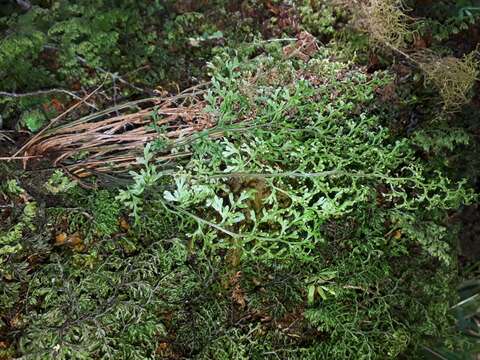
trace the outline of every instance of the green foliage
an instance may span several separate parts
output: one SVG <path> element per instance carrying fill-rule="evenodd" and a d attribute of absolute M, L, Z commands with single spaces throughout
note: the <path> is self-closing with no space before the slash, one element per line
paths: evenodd
<path fill-rule="evenodd" d="M 93 223 L 94 223 L 93 228 L 94 234 L 101 237 L 104 236 L 109 236 L 113 234 L 118 230 L 118 226 L 120 214 L 120 204 L 116 202 L 110 192 L 103 190 L 94 193 L 86 207 L 87 209 L 91 209 L 92 213 Z"/>
<path fill-rule="evenodd" d="M 455 316 L 457 326 L 459 330 L 458 336 L 449 348 L 439 346 L 434 348 L 424 346 L 425 359 L 470 360 L 475 358 L 479 348 L 479 329 L 478 325 L 479 309 L 479 282 L 476 278 L 472 280 L 466 280 L 461 283 L 459 287 L 459 301 L 450 308 L 450 312 Z"/>
<path fill-rule="evenodd" d="M 341 18 L 347 18 L 346 11 L 338 4 L 332 3 L 328 1 L 312 1 L 304 0 L 299 2 L 297 6 L 302 26 L 309 32 L 313 34 L 328 38 L 330 38 L 334 36 L 336 32 L 335 26 Z"/>
<path fill-rule="evenodd" d="M 120 205 L 116 200 L 113 194 L 106 190 L 100 190 L 89 193 L 79 189 L 73 184 L 72 188 L 67 186 L 66 195 L 70 196 L 75 202 L 76 207 L 72 208 L 54 207 L 49 210 L 49 214 L 55 218 L 58 226 L 62 223 L 62 218 L 68 218 L 66 230 L 68 234 L 79 233 L 84 236 L 84 240 L 88 243 L 92 242 L 96 239 L 110 236 L 119 230 L 120 210 Z M 57 177 L 54 173 L 53 177 Z M 53 189 L 58 191 L 58 188 Z"/>
<path fill-rule="evenodd" d="M 423 151 L 439 154 L 445 153 L 445 151 L 453 151 L 461 145 L 468 145 L 471 140 L 470 136 L 462 128 L 446 128 L 439 125 L 436 128 L 419 131 L 414 134 L 414 140 L 417 145 L 421 147 Z"/>
<path fill-rule="evenodd" d="M 161 178 L 162 174 L 157 171 L 157 167 L 153 164 L 150 163 L 154 155 L 151 150 L 151 144 L 147 144 L 144 150 L 144 157 L 137 159 L 139 164 L 143 165 L 140 172 L 131 171 L 130 174 L 133 178 L 135 184 L 124 190 L 120 190 L 117 200 L 131 210 L 131 214 L 134 218 L 136 223 L 139 224 L 142 210 L 143 196 L 147 188 L 152 186 Z"/>
<path fill-rule="evenodd" d="M 174 1 L 157 1 L 146 4 L 130 0 L 113 1 L 99 0 L 83 0 L 74 2 L 60 0 L 34 7 L 25 14 L 9 14 L 0 18 L 0 33 L 5 34 L 0 42 L 0 87 L 5 91 L 18 93 L 53 88 L 75 89 L 92 87 L 105 80 L 105 71 L 113 75 L 106 78 L 105 91 L 109 91 L 117 85 L 116 96 L 130 96 L 142 87 L 153 89 L 158 86 L 175 90 L 191 81 L 189 77 L 203 78 L 205 63 L 216 46 L 225 41 L 224 36 L 232 41 L 243 39 L 253 31 L 249 21 L 226 11 L 229 1 L 217 0 L 203 7 L 193 6 Z M 22 98 L 0 97 L 0 103 L 6 121 L 13 122 L 12 117 L 26 111 L 25 118 L 36 105 L 49 103 L 53 96 L 63 103 L 72 100 L 62 92 L 50 95 Z M 114 74 L 118 74 L 135 87 L 114 80 Z M 37 129 L 38 121 L 29 120 L 29 128 Z M 231 23 L 224 20 L 233 18 L 237 20 Z"/>
<path fill-rule="evenodd" d="M 7 222 L 0 227 L 0 306 L 2 314 L 6 314 L 17 302 L 21 291 L 21 287 L 19 283 L 11 280 L 18 276 L 23 276 L 25 269 L 25 264 L 18 260 L 21 256 L 25 254 L 27 245 L 23 239 L 36 230 L 35 222 L 38 211 L 37 203 L 32 201 L 22 205 L 18 205 L 19 214 L 15 218 L 12 225 Z M 0 197 L 4 192 L 9 199 L 16 200 L 18 196 L 23 195 L 25 191 L 18 185 L 17 180 L 7 180 L 5 185 L 0 187 Z M 2 329 L 5 321 L 0 321 L 0 332 Z M 10 352 L 7 348 L 6 353 Z"/>
<path fill-rule="evenodd" d="M 477 0 L 460 0 L 456 1 L 437 1 L 426 9 L 423 9 L 421 15 L 423 19 L 417 23 L 416 28 L 420 35 L 424 36 L 432 35 L 435 42 L 443 42 L 460 33 L 468 30 L 471 26 L 476 24 L 480 18 L 480 7 Z"/>
<path fill-rule="evenodd" d="M 29 32 L 25 31 L 24 33 L 13 34 L 2 39 L 0 43 L 0 79 L 2 79 L 2 88 L 7 89 L 15 89 L 19 87 L 28 87 L 33 79 L 37 79 L 37 81 L 48 82 L 48 76 L 46 70 L 36 68 L 33 62 L 38 56 L 46 41 L 45 35 L 39 31 L 35 31 Z M 19 61 L 20 58 L 24 61 Z"/>
<path fill-rule="evenodd" d="M 33 221 L 35 219 L 37 208 L 37 204 L 34 202 L 28 202 L 23 207 L 22 213 L 15 225 L 5 231 L 0 232 L 0 267 L 4 261 L 6 256 L 10 254 L 14 254 L 20 252 L 22 248 L 21 240 L 24 232 L 28 230 L 33 231 L 35 228 Z M 25 191 L 18 185 L 17 181 L 12 179 L 7 181 L 5 185 L 0 190 L 0 195 L 2 190 L 7 194 L 13 197 L 20 195 Z"/>
<path fill-rule="evenodd" d="M 74 4 L 64 1 L 57 2 L 49 8 L 35 7 L 25 15 L 20 16 L 15 24 L 9 24 L 15 35 L 6 38 L 2 43 L 2 68 L 8 69 L 8 65 L 14 66 L 14 71 L 7 73 L 15 77 L 15 81 L 1 75 L 2 83 L 8 84 L 8 88 L 14 90 L 18 88 L 30 89 L 38 87 L 50 86 L 56 83 L 73 82 L 77 80 L 88 83 L 87 71 L 75 56 L 80 56 L 85 59 L 89 67 L 105 67 L 115 71 L 121 59 L 127 55 L 125 51 L 126 39 L 140 45 L 145 45 L 144 50 L 132 52 L 133 67 L 139 65 L 139 58 L 143 57 L 145 61 L 152 52 L 152 47 L 147 46 L 149 41 L 153 41 L 154 32 L 140 34 L 141 25 L 152 26 L 142 22 L 141 9 L 134 7 L 132 2 L 126 0 L 114 7 L 109 2 L 85 0 Z M 157 9 L 158 5 L 153 5 L 152 10 L 162 11 L 162 7 Z M 34 64 L 39 62 L 41 66 L 37 66 L 33 72 Z"/>
<path fill-rule="evenodd" d="M 384 252 L 402 253 L 406 242 L 388 240 L 387 234 L 397 230 L 405 232 L 407 240 L 420 242 L 425 250 L 448 262 L 449 246 L 442 241 L 441 224 L 425 227 L 422 218 L 440 222 L 442 211 L 454 208 L 472 199 L 471 192 L 461 184 L 451 185 L 449 179 L 439 171 L 431 173 L 428 165 L 416 157 L 415 150 L 408 139 L 393 140 L 378 115 L 373 115 L 374 88 L 388 84 L 388 76 L 377 74 L 371 78 L 351 67 L 321 57 L 304 64 L 287 64 L 282 76 L 291 80 L 280 78 L 267 82 L 274 66 L 282 67 L 274 56 L 262 56 L 251 62 L 241 63 L 242 69 L 238 70 L 239 61 L 225 62 L 217 73 L 232 73 L 231 77 L 214 77 L 211 99 L 223 98 L 222 103 L 214 104 L 221 120 L 248 116 L 255 109 L 254 128 L 247 132 L 231 132 L 224 140 L 211 140 L 210 151 L 196 152 L 188 165 L 179 171 L 184 177 L 177 177 L 175 192 L 165 192 L 164 197 L 170 207 L 184 214 L 195 208 L 195 213 L 189 217 L 199 224 L 194 236 L 201 244 L 221 248 L 232 246 L 229 237 L 243 249 L 243 256 L 264 259 L 297 258 L 303 261 L 312 261 L 318 257 L 318 250 L 327 244 L 325 236 L 320 230 L 327 221 L 351 216 L 361 219 L 367 203 L 380 222 L 389 225 L 376 228 L 368 237 Z M 240 183 L 239 190 L 232 191 L 228 185 L 234 182 Z M 350 241 L 355 250 L 365 241 Z M 311 81 L 294 80 L 295 73 Z M 372 228 L 365 220 L 359 227 Z M 236 73 L 229 72 L 228 67 L 237 67 Z M 256 78 L 256 84 L 247 83 Z"/>
<path fill-rule="evenodd" d="M 447 211 L 472 200 L 473 196 L 464 181 L 454 182 L 447 175 L 446 166 L 426 162 L 418 157 L 417 145 L 422 140 L 396 139 L 385 126 L 388 121 L 379 114 L 374 91 L 392 81 L 388 73 L 365 74 L 353 65 L 332 61 L 326 49 L 308 62 L 282 58 L 275 44 L 270 51 L 251 60 L 226 56 L 217 58 L 211 65 L 213 75 L 211 92 L 207 95 L 210 111 L 215 113 L 224 136 L 221 140 L 199 134 L 199 140 L 181 150 L 193 151 L 192 159 L 173 173 L 174 189 L 158 191 L 159 172 L 152 163 L 151 147 L 146 148 L 143 171 L 135 173 L 136 183 L 121 194 L 126 199 L 136 195 L 137 208 L 148 204 L 145 218 L 157 208 L 178 218 L 181 231 L 189 233 L 189 250 L 202 257 L 226 260 L 220 271 L 231 273 L 230 267 L 242 270 L 241 292 L 231 294 L 250 312 L 268 312 L 275 329 L 285 316 L 300 307 L 300 344 L 281 332 L 269 328 L 254 320 L 239 328 L 224 322 L 229 315 L 224 296 L 212 297 L 175 325 L 175 345 L 199 358 L 261 358 L 269 354 L 288 354 L 288 358 L 380 359 L 417 356 L 422 344 L 436 343 L 442 337 L 446 345 L 454 336 L 449 305 L 456 301 L 452 288 L 454 283 L 452 235 L 444 221 Z M 445 152 L 467 140 L 459 134 L 443 144 Z M 280 287 L 268 287 L 267 273 L 285 280 Z M 237 123 L 238 119 L 250 119 L 249 123 Z M 311 332 L 315 334 L 312 341 L 305 340 Z M 260 344 L 258 335 L 268 339 Z M 218 293 L 213 282 L 209 289 Z M 258 293 L 258 284 L 266 288 Z"/>
<path fill-rule="evenodd" d="M 15 196 L 19 195 L 25 191 L 19 186 L 17 180 L 13 179 L 9 179 L 11 180 L 7 180 L 5 185 L 1 190 L 5 191 L 7 195 L 13 195 Z"/>
<path fill-rule="evenodd" d="M 28 359 L 54 358 L 59 359 L 88 359 L 95 357 L 106 359 L 140 359 L 153 358 L 160 338 L 166 336 L 165 319 L 171 309 L 189 297 L 192 291 L 197 287 L 195 275 L 190 272 L 185 264 L 187 254 L 185 248 L 177 241 L 169 250 L 165 250 L 160 242 L 153 243 L 136 256 L 126 256 L 121 243 L 104 242 L 95 247 L 93 252 L 97 256 L 78 254 L 71 257 L 59 257 L 55 254 L 51 254 L 50 264 L 43 267 L 29 284 L 28 312 L 22 322 L 24 335 L 19 344 L 21 353 Z"/>
<path fill-rule="evenodd" d="M 339 271 L 335 281 L 331 286 L 337 286 L 336 296 L 328 298 L 306 311 L 305 315 L 308 321 L 329 340 L 317 343 L 317 353 L 326 358 L 396 359 L 403 355 L 407 358 L 416 358 L 415 352 L 410 346 L 417 346 L 429 337 L 435 337 L 444 333 L 453 320 L 448 311 L 448 302 L 452 300 L 448 292 L 452 278 L 451 269 L 429 270 L 428 260 L 417 260 L 407 261 L 392 257 L 387 262 L 379 258 L 372 261 L 363 259 L 356 254 L 344 254 L 335 258 L 329 268 Z M 419 280 L 421 284 L 405 284 L 412 277 Z M 412 273 L 414 267 L 417 274 Z"/>
<path fill-rule="evenodd" d="M 23 113 L 20 121 L 26 128 L 32 132 L 36 132 L 40 130 L 45 124 L 47 120 L 45 114 L 43 113 L 39 110 L 32 110 L 34 111 L 25 112 Z"/>
<path fill-rule="evenodd" d="M 20 243 L 24 230 L 27 229 L 33 230 L 34 228 L 32 222 L 35 216 L 36 210 L 36 204 L 33 202 L 29 202 L 24 208 L 23 213 L 17 224 L 16 224 L 9 230 L 4 234 L 0 234 L 0 255 L 2 256 L 18 252 L 22 249 L 22 245 Z M 0 257 L 0 265 L 2 259 Z"/>
<path fill-rule="evenodd" d="M 448 221 L 449 212 L 476 198 L 463 180 L 450 177 L 452 157 L 472 139 L 462 130 L 444 125 L 416 132 L 410 139 L 397 136 L 390 128 L 394 111 L 377 102 L 377 95 L 394 80 L 388 70 L 368 74 L 352 63 L 340 61 L 349 51 L 324 48 L 308 60 L 284 57 L 280 41 L 243 45 L 235 51 L 217 49 L 209 68 L 213 79 L 205 98 L 218 125 L 176 145 L 163 139 L 146 147 L 128 187 L 114 191 L 86 190 L 57 170 L 39 189 L 46 198 L 14 209 L 0 235 L 0 330 L 8 347 L 0 355 L 28 359 L 150 359 L 159 358 L 222 359 L 374 359 L 419 358 L 427 348 L 443 354 L 470 349 L 455 333 L 452 304 L 464 329 L 477 330 L 472 313 L 479 296 L 459 304 L 456 294 L 455 234 Z M 151 85 L 167 79 L 181 82 L 182 74 L 201 75 L 200 67 L 217 43 L 230 39 L 222 19 L 239 16 L 228 12 L 226 2 L 214 0 L 212 13 L 194 3 L 157 2 L 153 4 L 84 0 L 77 2 L 56 1 L 22 15 L 1 19 L 0 24 L 15 29 L 0 45 L 0 65 L 18 66 L 14 73 L 0 73 L 0 84 L 10 84 L 8 90 L 95 83 L 97 79 L 90 69 L 102 67 L 125 75 L 136 84 Z M 344 13 L 325 2 L 298 1 L 302 26 L 329 40 Z M 157 150 L 164 153 L 172 147 L 171 152 L 190 152 L 192 158 L 164 168 L 155 158 Z M 7 199 L 28 198 L 16 181 L 6 181 L 1 189 Z M 15 102 L 29 118 L 47 98 Z M 234 26 L 248 34 L 250 21 L 238 22 Z M 254 1 L 242 4 L 243 11 L 259 4 Z M 38 67 L 27 84 L 27 72 Z M 27 61 L 15 63 L 12 54 Z M 355 38 L 361 48 L 366 38 Z M 68 244 L 72 236 L 81 244 Z M 58 241 L 58 232 L 68 240 Z M 79 55 L 89 64 L 79 63 Z"/>
<path fill-rule="evenodd" d="M 53 194 L 64 193 L 69 191 L 77 185 L 76 181 L 72 181 L 66 176 L 65 176 L 63 172 L 59 170 L 55 170 L 51 177 L 44 185 L 46 190 Z"/>

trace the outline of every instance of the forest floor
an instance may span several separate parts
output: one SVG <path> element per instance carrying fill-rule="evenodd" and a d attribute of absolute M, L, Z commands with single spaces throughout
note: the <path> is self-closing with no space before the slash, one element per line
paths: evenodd
<path fill-rule="evenodd" d="M 87 0 L 79 2 L 86 24 L 62 17 L 61 8 L 74 14 L 80 10 L 64 1 L 58 9 L 41 1 L 24 14 L 15 7 L 2 9 L 1 31 L 7 35 L 0 48 L 6 55 L 11 34 L 23 34 L 22 26 L 46 34 L 39 49 L 34 41 L 23 50 L 26 65 L 0 72 L 0 83 L 9 94 L 44 91 L 36 82 L 49 81 L 79 96 L 61 94 L 0 98 L 0 311 L 0 359 L 446 359 L 471 359 L 479 348 L 474 338 L 480 334 L 477 296 L 480 292 L 480 160 L 480 87 L 477 80 L 471 101 L 455 112 L 443 112 L 438 93 L 411 62 L 373 43 L 366 32 L 358 30 L 349 10 L 329 1 L 292 3 L 271 1 L 175 2 L 149 9 L 124 0 L 119 10 L 102 3 L 96 11 Z M 428 34 L 409 44 L 415 50 L 431 47 L 460 58 L 479 46 L 479 23 L 475 22 L 437 42 Z M 409 15 L 435 19 L 420 4 Z M 95 12 L 104 11 L 105 18 L 97 23 Z M 86 43 L 95 54 L 85 59 Z M 116 41 L 119 49 L 110 49 L 107 43 Z M 118 35 L 120 23 L 128 36 Z M 7 86 L 18 81 L 15 92 Z M 87 29 L 98 25 L 98 34 Z"/>

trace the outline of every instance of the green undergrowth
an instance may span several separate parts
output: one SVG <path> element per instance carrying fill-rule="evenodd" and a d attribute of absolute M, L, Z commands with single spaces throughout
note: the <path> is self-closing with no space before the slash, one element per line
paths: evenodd
<path fill-rule="evenodd" d="M 134 184 L 116 194 L 105 190 L 89 194 L 57 173 L 48 183 L 48 191 L 66 192 L 78 214 L 69 213 L 63 231 L 68 235 L 79 234 L 83 246 L 54 238 L 55 250 L 44 257 L 24 285 L 24 299 L 10 327 L 17 353 L 33 359 L 136 359 L 159 358 L 230 359 L 377 359 L 420 358 L 423 349 L 459 347 L 450 306 L 457 302 L 454 230 L 448 223 L 448 213 L 474 198 L 464 181 L 455 181 L 448 176 L 448 164 L 425 161 L 422 152 L 431 151 L 426 140 L 419 137 L 401 138 L 392 135 L 376 92 L 393 81 L 388 71 L 369 75 L 353 64 L 336 62 L 325 48 L 308 61 L 283 57 L 280 45 L 274 43 L 253 59 L 239 53 L 216 58 L 211 64 L 212 86 L 206 98 L 223 134 L 221 140 L 204 133 L 186 149 L 194 154 L 188 162 L 168 171 L 156 164 L 154 147 L 147 145 L 140 169 L 133 174 Z M 67 208 L 49 208 L 58 230 Z M 456 146 L 455 140 L 444 145 L 445 151 Z"/>
<path fill-rule="evenodd" d="M 3 3 L 0 12 L 0 86 L 7 93 L 20 94 L 34 92 L 31 96 L 20 97 L 0 96 L 0 108 L 5 125 L 11 128 L 22 127 L 34 132 L 59 110 L 59 105 L 67 106 L 71 101 L 84 96 L 84 89 L 92 89 L 103 83 L 102 93 L 119 101 L 130 97 L 151 95 L 154 89 L 174 91 L 199 82 L 204 78 L 204 66 L 216 47 L 252 39 L 259 31 L 259 23 L 265 15 L 265 5 L 255 3 L 256 9 L 250 14 L 247 9 L 252 5 L 245 3 L 246 10 L 235 1 L 219 0 L 205 2 L 179 1 L 156 1 L 146 4 L 130 0 L 112 1 L 103 0 L 59 1 L 32 1 L 32 9 L 24 13 L 12 3 L 10 7 Z M 104 104 L 106 97 L 99 97 L 94 100 L 100 108 Z M 50 89 L 61 89 L 45 94 L 35 94 L 36 91 Z M 23 119 L 20 123 L 16 120 L 20 114 Z"/>
<path fill-rule="evenodd" d="M 439 1 L 434 4 L 426 5 L 422 5 L 420 1 L 414 1 L 408 0 L 406 2 L 408 9 L 413 10 L 414 15 L 419 17 L 422 21 L 418 25 L 419 35 L 424 36 L 431 37 L 433 41 L 440 43 L 444 42 L 458 35 L 468 31 L 472 26 L 476 26 L 480 17 L 480 7 L 477 1 L 473 0 L 443 1 Z"/>
<path fill-rule="evenodd" d="M 210 63 L 211 86 L 205 98 L 218 126 L 204 131 L 171 152 L 191 152 L 191 159 L 167 169 L 155 157 L 164 150 L 157 144 L 147 145 L 129 186 L 119 190 L 85 189 L 85 183 L 70 179 L 57 170 L 40 189 L 45 198 L 33 200 L 17 179 L 6 178 L 1 189 L 1 204 L 14 205 L 15 211 L 0 213 L 7 221 L 0 232 L 0 358 L 54 359 L 421 359 L 425 349 L 467 349 L 457 333 L 451 306 L 458 302 L 457 287 L 455 229 L 450 222 L 450 214 L 476 198 L 467 181 L 451 175 L 456 150 L 472 141 L 464 131 L 443 126 L 402 137 L 391 128 L 397 109 L 381 99 L 382 92 L 395 81 L 393 73 L 384 70 L 369 74 L 364 68 L 342 59 L 349 57 L 331 48 L 322 48 L 315 54 L 285 56 L 280 40 L 221 52 Z M 327 24 L 321 32 L 330 33 Z"/>
<path fill-rule="evenodd" d="M 372 245 L 379 251 L 402 255 L 409 243 L 420 245 L 422 250 L 445 263 L 450 262 L 448 241 L 442 241 L 445 230 L 442 220 L 447 211 L 473 199 L 472 193 L 462 182 L 452 183 L 439 167 L 433 168 L 419 157 L 414 140 L 391 136 L 380 108 L 375 105 L 375 90 L 387 86 L 392 80 L 387 73 L 364 74 L 352 65 L 330 61 L 327 52 L 305 63 L 294 60 L 282 61 L 275 49 L 271 55 L 257 57 L 255 61 L 243 62 L 235 58 L 222 61 L 216 72 L 208 98 L 212 110 L 218 111 L 219 123 L 226 135 L 221 141 L 205 137 L 193 145 L 194 154 L 191 161 L 175 173 L 176 190 L 164 192 L 163 202 L 167 208 L 190 219 L 198 225 L 193 235 L 201 248 L 207 244 L 209 248 L 238 246 L 244 258 L 276 259 L 293 257 L 306 262 L 317 260 L 319 250 L 328 242 L 322 229 L 327 223 L 351 217 L 355 219 L 357 235 L 369 238 L 369 243 L 351 239 L 344 245 L 359 252 Z M 402 236 L 394 241 L 389 237 L 399 231 Z"/>
<path fill-rule="evenodd" d="M 252 262 L 267 264 L 286 263 L 288 269 L 302 265 L 303 272 L 295 277 L 303 283 L 303 321 L 317 332 L 311 346 L 286 353 L 293 357 L 297 350 L 299 358 L 395 358 L 414 355 L 423 344 L 446 337 L 452 324 L 448 309 L 455 297 L 451 287 L 456 283 L 452 272 L 455 262 L 455 246 L 446 222 L 447 212 L 475 198 L 463 181 L 452 181 L 448 176 L 448 164 L 430 163 L 419 157 L 418 144 L 426 144 L 419 135 L 413 139 L 393 137 L 386 125 L 390 122 L 376 99 L 375 90 L 386 86 L 393 80 L 388 73 L 366 74 L 354 65 L 332 61 L 327 50 L 307 62 L 282 59 L 278 49 L 272 46 L 267 54 L 248 62 L 234 56 L 215 60 L 211 66 L 213 73 L 212 89 L 207 97 L 225 135 L 222 140 L 202 139 L 192 146 L 194 153 L 190 162 L 175 173 L 176 190 L 164 192 L 158 199 L 159 205 L 191 222 L 190 236 L 193 248 L 202 253 L 233 252 L 240 268 Z M 469 141 L 463 137 L 443 141 L 447 149 Z"/>

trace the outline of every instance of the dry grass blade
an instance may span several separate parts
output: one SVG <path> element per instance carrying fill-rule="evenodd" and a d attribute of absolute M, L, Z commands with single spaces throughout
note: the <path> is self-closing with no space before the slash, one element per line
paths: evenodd
<path fill-rule="evenodd" d="M 7 156 L 9 157 L 0 157 L 0 161 L 20 160 L 24 160 L 33 159 L 40 157 L 41 156 L 15 156 L 17 157 L 11 156 Z"/>
<path fill-rule="evenodd" d="M 103 87 L 104 83 L 104 82 L 93 91 L 88 95 L 55 118 L 42 130 L 31 139 L 16 152 L 11 158 L 17 157 L 23 150 L 27 156 L 31 155 L 27 152 L 28 147 L 35 143 L 36 140 L 53 125 L 63 118 L 69 113 L 80 106 L 96 93 Z"/>
<path fill-rule="evenodd" d="M 199 131 L 212 127 L 214 123 L 212 116 L 204 111 L 206 105 L 200 95 L 204 92 L 197 87 L 171 97 L 145 99 L 120 105 L 44 131 L 26 145 L 24 151 L 26 156 L 42 157 L 50 159 L 55 166 L 68 166 L 70 172 L 81 177 L 88 175 L 90 170 L 105 172 L 125 171 L 135 164 L 137 157 L 141 154 L 146 143 L 158 139 L 162 139 L 173 144 L 177 141 L 187 138 Z M 167 161 L 175 157 L 165 153 L 163 160 Z"/>

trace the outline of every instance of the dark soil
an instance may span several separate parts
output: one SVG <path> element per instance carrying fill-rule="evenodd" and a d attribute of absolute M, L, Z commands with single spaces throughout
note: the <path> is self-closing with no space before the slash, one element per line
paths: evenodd
<path fill-rule="evenodd" d="M 460 264 L 465 268 L 473 265 L 480 260 L 480 205 L 478 203 L 467 207 L 460 213 L 461 229 L 459 236 L 459 252 Z"/>

